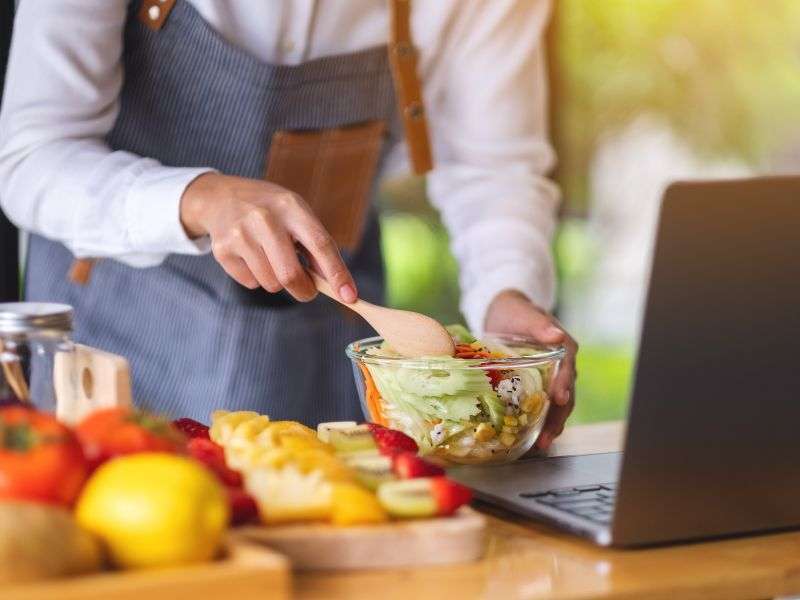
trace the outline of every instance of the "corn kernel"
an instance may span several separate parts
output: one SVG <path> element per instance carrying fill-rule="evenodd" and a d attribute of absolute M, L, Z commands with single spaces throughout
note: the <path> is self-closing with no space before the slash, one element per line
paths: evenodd
<path fill-rule="evenodd" d="M 526 426 L 528 423 L 528 415 L 524 413 L 521 413 L 518 418 L 518 422 L 520 426 Z"/>
<path fill-rule="evenodd" d="M 511 415 L 506 415 L 504 418 L 504 425 L 513 427 L 518 425 L 518 420 L 515 416 Z"/>
<path fill-rule="evenodd" d="M 490 440 L 494 437 L 496 433 L 493 427 L 488 423 L 480 423 L 477 427 L 474 435 L 475 439 L 481 442 L 485 442 Z"/>
<path fill-rule="evenodd" d="M 520 403 L 520 407 L 523 412 L 528 413 L 538 414 L 541 410 L 545 400 L 547 399 L 547 394 L 542 391 L 538 391 L 522 399 Z"/>
<path fill-rule="evenodd" d="M 512 446 L 516 442 L 516 438 L 512 433 L 503 432 L 499 437 L 500 442 L 507 448 Z"/>
<path fill-rule="evenodd" d="M 502 432 L 506 433 L 515 434 L 519 432 L 519 427 L 517 427 L 503 426 L 502 431 Z"/>

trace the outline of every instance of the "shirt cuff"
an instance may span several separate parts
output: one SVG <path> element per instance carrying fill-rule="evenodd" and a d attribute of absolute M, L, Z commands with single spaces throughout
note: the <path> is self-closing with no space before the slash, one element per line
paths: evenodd
<path fill-rule="evenodd" d="M 215 171 L 208 168 L 180 168 L 159 166 L 140 175 L 126 198 L 125 213 L 131 244 L 139 252 L 149 254 L 166 254 L 170 253 L 196 255 L 210 252 L 210 239 L 206 236 L 193 240 L 187 236 L 180 219 L 180 204 L 183 193 L 189 184 L 202 174 Z"/>
<path fill-rule="evenodd" d="M 482 278 L 481 283 L 464 292 L 462 296 L 461 309 L 471 332 L 479 338 L 483 333 L 488 307 L 499 293 L 508 290 L 515 290 L 523 294 L 535 304 L 546 310 L 551 310 L 555 300 L 555 280 L 553 264 L 549 263 L 538 268 L 521 268 L 512 266 L 498 269 Z"/>

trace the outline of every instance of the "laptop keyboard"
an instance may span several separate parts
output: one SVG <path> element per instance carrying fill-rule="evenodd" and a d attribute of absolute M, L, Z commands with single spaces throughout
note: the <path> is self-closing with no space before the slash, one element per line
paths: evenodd
<path fill-rule="evenodd" d="M 609 524 L 612 516 L 616 494 L 616 483 L 605 483 L 556 489 L 541 493 L 521 493 L 520 496 L 527 499 L 533 499 L 539 503 L 600 524 Z"/>

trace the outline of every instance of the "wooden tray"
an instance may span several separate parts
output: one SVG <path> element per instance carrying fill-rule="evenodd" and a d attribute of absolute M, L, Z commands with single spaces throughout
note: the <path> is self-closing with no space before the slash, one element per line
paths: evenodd
<path fill-rule="evenodd" d="M 468 507 L 463 507 L 454 516 L 447 518 L 401 521 L 382 525 L 343 527 L 315 524 L 273 527 L 254 526 L 237 529 L 237 535 L 247 540 L 261 543 L 288 557 L 296 570 L 327 570 L 368 569 L 446 564 L 476 561 L 482 557 L 485 549 L 486 518 Z"/>
<path fill-rule="evenodd" d="M 229 545 L 227 556 L 215 562 L 186 567 L 152 570 L 100 573 L 92 575 L 30 583 L 3 586 L 0 590 L 0 600 L 196 600 L 200 598 L 234 598 L 238 600 L 267 598 L 281 600 L 289 597 L 291 585 L 289 563 L 285 558 L 262 546 L 235 539 Z"/>

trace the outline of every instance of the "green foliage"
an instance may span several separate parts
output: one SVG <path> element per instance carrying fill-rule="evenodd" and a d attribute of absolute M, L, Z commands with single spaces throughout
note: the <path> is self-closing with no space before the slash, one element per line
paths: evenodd
<path fill-rule="evenodd" d="M 381 220 L 383 253 L 386 263 L 388 301 L 393 306 L 425 313 L 445 323 L 454 323 L 462 320 L 458 308 L 459 291 L 457 277 L 457 265 L 449 250 L 447 233 L 441 225 L 427 218 L 407 213 L 385 214 Z"/>
<path fill-rule="evenodd" d="M 800 3 L 795 0 L 558 0 L 555 40 L 554 82 L 557 150 L 561 160 L 560 180 L 575 208 L 586 208 L 586 173 L 592 154 L 601 138 L 625 125 L 640 113 L 661 115 L 699 154 L 737 157 L 757 164 L 797 134 L 800 121 L 800 57 L 797 50 L 800 37 Z"/>
<path fill-rule="evenodd" d="M 633 367 L 633 352 L 632 348 L 583 345 L 579 351 L 577 361 L 578 379 L 576 383 L 576 408 L 570 420 L 571 423 L 582 423 L 621 419 L 625 417 Z"/>

